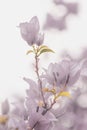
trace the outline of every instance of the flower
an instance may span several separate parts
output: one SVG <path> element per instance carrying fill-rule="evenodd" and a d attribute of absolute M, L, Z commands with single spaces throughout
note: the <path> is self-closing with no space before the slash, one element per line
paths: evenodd
<path fill-rule="evenodd" d="M 38 19 L 35 15 L 30 21 L 31 22 L 20 23 L 20 25 L 19 25 L 22 38 L 28 43 L 28 45 L 32 46 L 33 44 L 37 44 L 38 46 L 42 44 L 44 39 L 44 35 L 41 35 L 39 32 L 40 28 Z"/>
<path fill-rule="evenodd" d="M 25 104 L 29 114 L 30 115 L 31 113 L 35 113 L 37 110 L 37 108 L 39 104 L 39 102 L 41 99 L 40 93 L 38 89 L 38 85 L 34 82 L 36 81 L 30 80 L 32 79 L 26 78 L 24 76 L 24 80 L 29 84 L 29 89 L 26 90 L 27 97 L 26 98 Z M 33 108 L 33 109 L 32 110 L 32 108 Z"/>
<path fill-rule="evenodd" d="M 81 74 L 81 78 L 83 82 L 83 83 L 87 83 L 87 48 L 83 49 L 83 51 L 78 60 L 82 62 L 82 67 Z"/>
<path fill-rule="evenodd" d="M 46 79 L 47 81 L 48 82 L 54 86 L 54 85 L 59 86 L 64 86 L 68 85 L 66 86 L 71 86 L 75 84 L 79 78 L 80 76 L 81 67 L 81 63 L 80 63 L 76 61 L 68 60 L 64 60 L 59 63 L 54 63 L 54 64 L 52 63 L 49 65 L 47 70 L 45 70 L 45 75 L 44 73 L 41 77 Z"/>
<path fill-rule="evenodd" d="M 50 124 L 51 123 L 49 119 L 47 119 L 46 117 L 37 112 L 36 113 L 32 113 L 29 119 L 30 128 L 33 128 L 34 127 L 35 130 L 49 130 L 49 128 L 51 124 Z M 35 127 L 34 126 L 35 126 Z"/>
<path fill-rule="evenodd" d="M 9 107 L 9 103 L 7 99 L 3 102 L 2 101 L 1 107 L 1 111 L 3 115 L 9 114 L 8 113 L 10 108 Z"/>
<path fill-rule="evenodd" d="M 12 130 L 10 129 L 15 130 L 27 130 L 26 124 L 24 120 L 20 117 L 19 116 L 11 115 L 11 116 L 8 122 L 8 130 Z"/>

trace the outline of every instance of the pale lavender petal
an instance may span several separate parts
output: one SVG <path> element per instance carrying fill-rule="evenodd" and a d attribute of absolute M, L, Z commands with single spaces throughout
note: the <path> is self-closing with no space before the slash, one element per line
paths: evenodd
<path fill-rule="evenodd" d="M 1 107 L 2 114 L 8 114 L 9 110 L 10 109 L 8 100 L 4 100 L 6 101 L 2 102 Z"/>
<path fill-rule="evenodd" d="M 81 69 L 82 67 L 82 63 L 76 61 L 70 60 L 64 60 L 58 63 L 53 64 L 51 63 L 48 67 L 48 68 L 45 72 L 42 77 L 46 79 L 50 84 L 55 84 L 57 86 L 62 86 L 62 87 L 67 84 L 67 86 L 71 86 L 77 82 L 80 76 Z"/>
<path fill-rule="evenodd" d="M 38 19 L 35 15 L 30 21 L 29 23 L 27 22 L 23 23 L 19 23 L 21 24 L 19 25 L 22 38 L 27 42 L 30 46 L 34 44 L 38 44 L 36 43 L 37 39 L 37 38 L 39 31 L 40 28 Z"/>
<path fill-rule="evenodd" d="M 35 32 L 38 33 L 40 28 L 39 22 L 37 16 L 35 16 L 29 21 L 31 22 L 29 22 L 32 28 L 33 29 L 34 29 Z M 32 30 L 32 31 L 33 31 L 34 30 Z"/>
<path fill-rule="evenodd" d="M 50 121 L 46 119 L 46 117 L 38 113 L 32 113 L 29 119 L 30 126 L 32 129 L 35 125 L 35 130 L 49 130 L 50 125 Z"/>
<path fill-rule="evenodd" d="M 44 34 L 39 33 L 37 37 L 36 45 L 37 44 L 39 47 L 42 43 L 43 45 L 44 38 Z"/>

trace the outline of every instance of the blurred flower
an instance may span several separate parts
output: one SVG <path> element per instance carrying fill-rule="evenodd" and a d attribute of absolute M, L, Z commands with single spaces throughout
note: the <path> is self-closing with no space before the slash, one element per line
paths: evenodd
<path fill-rule="evenodd" d="M 52 15 L 48 13 L 46 19 L 46 23 L 44 25 L 44 29 L 48 29 L 52 28 L 57 29 L 61 31 L 66 29 L 66 17 L 65 16 L 60 18 L 56 20 L 55 19 Z"/>
<path fill-rule="evenodd" d="M 48 12 L 47 14 L 46 21 L 44 25 L 44 29 L 51 29 L 51 28 L 60 30 L 61 31 L 65 30 L 66 28 L 67 30 L 67 24 L 66 24 L 68 16 L 71 14 L 72 14 L 76 15 L 78 12 L 78 3 L 74 2 L 69 2 L 71 3 L 64 1 L 66 0 L 53 0 L 54 4 L 53 2 L 53 11 Z M 62 6 L 63 10 L 61 10 L 60 6 L 61 8 Z M 61 14 L 62 11 L 62 15 L 60 16 L 58 16 Z M 57 14 L 59 13 L 59 15 Z"/>
<path fill-rule="evenodd" d="M 8 113 L 10 108 L 9 107 L 9 103 L 7 99 L 3 102 L 2 101 L 1 107 L 1 111 L 3 115 L 9 114 Z"/>
<path fill-rule="evenodd" d="M 30 21 L 31 22 L 20 23 L 20 25 L 19 25 L 22 38 L 28 43 L 28 45 L 32 46 L 33 44 L 37 44 L 38 46 L 42 44 L 44 39 L 44 36 L 40 34 L 39 33 L 40 28 L 38 19 L 35 15 Z"/>
<path fill-rule="evenodd" d="M 12 130 L 10 129 L 15 130 L 27 130 L 25 121 L 20 117 L 19 116 L 11 115 L 11 116 L 8 122 L 8 130 Z"/>
<path fill-rule="evenodd" d="M 87 83 L 87 48 L 85 48 L 80 56 L 81 57 L 77 60 L 82 61 L 83 65 L 82 64 L 81 77 L 83 82 L 86 83 Z"/>
<path fill-rule="evenodd" d="M 20 117 L 24 120 L 27 120 L 28 116 L 27 110 L 26 109 L 24 105 L 24 102 L 19 101 L 17 102 L 12 103 L 12 104 L 14 108 L 13 108 L 11 113 L 15 115 L 15 116 L 19 116 Z"/>

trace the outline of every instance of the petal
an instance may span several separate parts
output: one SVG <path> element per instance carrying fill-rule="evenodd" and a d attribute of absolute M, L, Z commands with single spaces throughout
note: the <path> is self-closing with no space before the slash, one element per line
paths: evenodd
<path fill-rule="evenodd" d="M 1 108 L 2 114 L 8 114 L 9 110 L 9 105 L 8 100 L 6 100 L 1 104 Z"/>
<path fill-rule="evenodd" d="M 22 37 L 30 46 L 36 43 L 36 39 L 39 32 L 40 27 L 39 26 L 39 22 L 37 17 L 35 16 L 30 20 L 29 24 L 28 22 L 22 23 L 21 22 L 19 26 L 20 28 L 20 32 Z"/>
<path fill-rule="evenodd" d="M 44 38 L 44 34 L 38 34 L 36 43 L 39 47 L 42 43 L 43 45 Z"/>
<path fill-rule="evenodd" d="M 40 27 L 39 22 L 37 16 L 35 16 L 30 20 L 29 24 L 30 23 L 31 26 L 32 24 L 36 32 L 39 32 Z"/>
<path fill-rule="evenodd" d="M 32 129 L 35 125 L 35 130 L 49 130 L 48 127 L 49 129 L 50 121 L 47 119 L 45 119 L 47 118 L 39 113 L 32 113 L 29 119 L 30 126 Z"/>

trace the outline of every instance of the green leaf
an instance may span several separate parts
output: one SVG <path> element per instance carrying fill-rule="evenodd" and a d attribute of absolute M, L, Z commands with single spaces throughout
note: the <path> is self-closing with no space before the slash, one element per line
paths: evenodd
<path fill-rule="evenodd" d="M 39 49 L 38 50 L 38 56 L 42 54 L 43 53 L 47 52 L 51 52 L 54 53 L 54 51 L 46 46 L 44 44 L 42 47 L 41 45 Z"/>
<path fill-rule="evenodd" d="M 63 96 L 71 98 L 71 96 L 69 92 L 68 92 L 62 91 L 64 92 L 60 92 L 57 96 L 56 94 L 54 98 L 55 98 L 55 100 L 59 98 L 61 96 Z"/>
<path fill-rule="evenodd" d="M 44 49 L 42 48 L 46 49 L 49 47 L 45 45 L 41 45 L 39 48 L 39 51 L 41 51 L 41 49 Z"/>
<path fill-rule="evenodd" d="M 54 51 L 48 48 L 49 49 L 42 49 L 39 54 L 39 55 L 46 52 L 50 52 L 54 53 Z"/>
<path fill-rule="evenodd" d="M 28 50 L 26 54 L 29 55 L 27 54 L 33 53 L 33 50 Z"/>
<path fill-rule="evenodd" d="M 62 91 L 64 92 L 60 92 L 59 95 L 60 96 L 72 97 L 71 96 L 69 92 Z"/>

